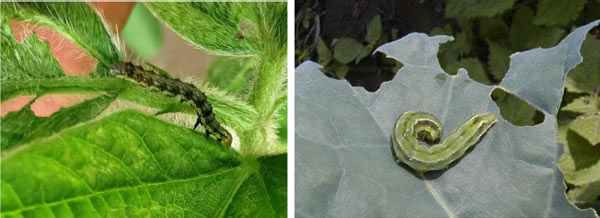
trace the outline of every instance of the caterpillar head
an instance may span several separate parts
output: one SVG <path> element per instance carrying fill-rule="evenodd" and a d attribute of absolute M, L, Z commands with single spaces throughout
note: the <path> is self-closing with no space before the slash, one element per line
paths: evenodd
<path fill-rule="evenodd" d="M 134 66 L 132 63 L 128 62 L 120 62 L 122 63 L 117 63 L 113 65 L 109 71 L 109 76 L 114 77 L 120 75 L 124 75 L 133 72 L 135 67 Z"/>
<path fill-rule="evenodd" d="M 232 134 L 227 131 L 226 130 L 226 135 L 222 142 L 226 147 L 231 147 L 233 139 Z"/>

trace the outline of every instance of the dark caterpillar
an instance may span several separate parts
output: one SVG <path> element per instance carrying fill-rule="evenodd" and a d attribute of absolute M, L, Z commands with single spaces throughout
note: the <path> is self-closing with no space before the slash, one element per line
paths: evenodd
<path fill-rule="evenodd" d="M 232 142 L 232 136 L 216 119 L 211 106 L 207 99 L 206 95 L 191 84 L 183 82 L 178 79 L 174 79 L 167 76 L 159 74 L 165 72 L 156 72 L 153 70 L 147 70 L 140 66 L 135 65 L 129 62 L 114 64 L 110 71 L 111 76 L 120 76 L 131 79 L 146 86 L 159 88 L 159 90 L 169 92 L 173 97 L 178 95 L 182 97 L 181 102 L 189 101 L 191 106 L 195 108 L 198 116 L 194 129 L 200 124 L 205 128 L 207 136 L 216 140 L 227 146 L 230 146 Z"/>

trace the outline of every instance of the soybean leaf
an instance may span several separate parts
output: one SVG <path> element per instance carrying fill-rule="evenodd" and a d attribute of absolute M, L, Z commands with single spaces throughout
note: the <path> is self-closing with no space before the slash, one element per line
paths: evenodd
<path fill-rule="evenodd" d="M 2 216 L 31 216 L 120 217 L 157 216 L 167 214 L 183 216 L 203 216 L 210 217 L 233 216 L 285 216 L 285 208 L 280 199 L 285 199 L 285 156 L 264 157 L 258 160 L 249 160 L 242 158 L 230 149 L 214 143 L 193 131 L 167 123 L 134 111 L 124 111 L 62 132 L 52 137 L 31 143 L 19 149 L 3 150 L 2 161 Z"/>
<path fill-rule="evenodd" d="M 47 42 L 41 42 L 36 35 L 29 37 L 20 44 L 14 37 L 11 29 L 9 26 L 9 18 L 3 15 L 1 25 L 1 47 L 2 51 L 1 60 L 2 64 L 0 68 L 1 70 L 2 81 L 14 79 L 27 79 L 35 77 L 45 77 L 52 78 L 64 76 L 64 72 L 50 51 L 49 46 Z"/>
<path fill-rule="evenodd" d="M 274 44 L 284 47 L 287 41 L 286 34 L 286 4 L 279 2 L 266 2 L 249 4 L 242 2 L 162 2 L 153 2 L 144 4 L 163 22 L 186 40 L 198 47 L 218 55 L 226 55 L 245 56 L 258 54 L 264 48 L 260 46 Z"/>
<path fill-rule="evenodd" d="M 241 96 L 245 96 L 249 94 L 251 82 L 253 80 L 257 60 L 255 58 L 245 57 L 217 57 L 213 62 L 207 72 L 205 81 L 229 93 L 236 93 Z"/>
<path fill-rule="evenodd" d="M 2 102 L 21 95 L 33 95 L 38 97 L 54 93 L 64 93 L 101 95 L 96 98 L 80 105 L 59 112 L 47 118 L 37 117 L 29 110 L 29 106 L 13 115 L 9 114 L 1 119 L 4 125 L 3 131 L 2 148 L 17 146 L 30 141 L 53 134 L 78 123 L 92 119 L 104 110 L 117 98 L 137 104 L 150 107 L 154 110 L 166 112 L 183 112 L 191 114 L 196 114 L 186 103 L 182 103 L 177 99 L 168 97 L 163 93 L 155 93 L 119 78 L 102 78 L 98 77 L 90 78 L 66 77 L 51 53 L 47 43 L 39 41 L 36 37 L 31 37 L 20 43 L 15 40 L 8 22 L 2 22 L 2 93 L 1 98 Z M 207 89 L 206 91 L 215 113 L 220 121 L 240 131 L 252 129 L 252 121 L 257 116 L 255 110 L 247 104 L 213 89 Z M 81 8 L 78 2 L 74 5 L 49 3 L 47 7 L 43 5 L 33 5 L 38 8 L 66 7 L 61 10 L 92 10 L 88 8 Z M 21 8 L 18 4 L 13 9 L 18 10 L 15 14 L 26 13 L 19 10 L 27 11 L 29 7 Z M 3 21 L 8 20 L 8 13 L 2 15 Z M 35 16 L 38 20 L 43 15 Z M 70 20 L 67 18 L 60 18 L 60 20 Z"/>
<path fill-rule="evenodd" d="M 277 120 L 279 125 L 279 127 L 277 131 L 282 148 L 286 149 L 283 151 L 287 151 L 287 141 L 288 137 L 287 132 L 287 123 L 288 125 L 287 118 L 287 110 L 288 112 L 287 105 L 287 100 L 279 109 L 279 115 Z"/>
<path fill-rule="evenodd" d="M 580 210 L 568 202 L 564 194 L 565 186 L 556 163 L 561 150 L 556 139 L 556 114 L 561 100 L 566 73 L 582 60 L 578 50 L 587 32 L 600 22 L 596 21 L 575 30 L 555 47 L 544 49 L 540 48 L 512 55 L 510 68 L 498 86 L 483 85 L 469 78 L 466 71 L 461 71 L 455 76 L 446 74 L 441 68 L 437 58 L 439 44 L 452 39 L 446 36 L 429 37 L 424 34 L 410 34 L 399 40 L 382 45 L 377 50 L 401 62 L 403 66 L 392 81 L 383 84 L 378 91 L 371 93 L 359 87 L 352 87 L 345 82 L 328 78 L 321 73 L 317 64 L 310 62 L 300 65 L 296 72 L 296 178 L 303 178 L 296 181 L 296 216 L 315 216 L 400 217 L 404 216 L 451 217 L 529 216 L 536 217 L 595 217 L 593 209 Z M 452 131 L 476 114 L 487 112 L 495 114 L 499 120 L 467 155 L 445 170 L 418 175 L 409 169 L 395 163 L 390 150 L 390 133 L 397 118 L 406 111 L 422 111 L 430 113 L 440 119 L 444 130 Z M 503 89 L 525 100 L 543 113 L 544 119 L 542 123 L 533 126 L 517 127 L 503 119 L 490 95 L 493 89 Z"/>
<path fill-rule="evenodd" d="M 105 25 L 97 14 L 84 2 L 54 2 L 48 3 L 26 2 L 2 2 L 2 11 L 3 21 L 7 18 L 16 20 L 49 28 L 57 32 L 86 51 L 93 57 L 99 61 L 98 71 L 102 72 L 116 62 L 122 59 L 120 51 Z M 18 60 L 9 62 L 6 64 L 21 64 Z M 3 49 L 11 50 L 13 46 L 5 48 L 3 43 Z M 3 25 L 3 35 L 6 27 Z M 27 59 L 33 58 L 22 56 Z"/>
<path fill-rule="evenodd" d="M 28 142 L 57 133 L 63 129 L 94 118 L 109 107 L 114 111 L 126 109 L 142 109 L 150 113 L 159 113 L 180 112 L 189 114 L 184 124 L 191 127 L 193 124 L 195 112 L 188 104 L 182 103 L 176 98 L 169 97 L 163 93 L 153 92 L 149 89 L 140 87 L 127 81 L 117 78 L 63 78 L 59 79 L 44 79 L 20 81 L 2 82 L 3 90 L 2 101 L 21 95 L 33 95 L 41 97 L 47 94 L 58 93 L 89 94 L 101 95 L 95 98 L 76 106 L 62 110 L 46 118 L 37 117 L 26 107 L 20 111 L 8 113 L 2 120 L 3 125 L 2 132 L 2 148 L 20 146 Z M 204 89 L 219 121 L 237 131 L 245 131 L 253 128 L 252 120 L 256 119 L 257 112 L 248 104 L 213 89 Z"/>

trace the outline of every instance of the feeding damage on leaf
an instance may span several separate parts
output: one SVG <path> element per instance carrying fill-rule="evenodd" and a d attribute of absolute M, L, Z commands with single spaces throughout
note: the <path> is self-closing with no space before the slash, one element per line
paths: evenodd
<path fill-rule="evenodd" d="M 195 129 L 200 123 L 205 128 L 207 136 L 212 138 L 222 143 L 226 146 L 231 146 L 232 136 L 216 119 L 211 106 L 207 99 L 206 95 L 191 84 L 183 82 L 178 79 L 170 78 L 155 72 L 133 64 L 129 62 L 114 64 L 109 73 L 112 76 L 124 77 L 146 86 L 156 88 L 159 90 L 168 92 L 170 97 L 181 96 L 181 102 L 189 101 L 191 106 L 197 109 L 196 113 L 198 117 L 196 122 L 193 128 Z"/>

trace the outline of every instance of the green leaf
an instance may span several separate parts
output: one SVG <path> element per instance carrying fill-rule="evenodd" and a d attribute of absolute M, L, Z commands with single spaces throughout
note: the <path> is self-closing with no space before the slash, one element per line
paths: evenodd
<path fill-rule="evenodd" d="M 347 38 L 343 38 L 338 40 L 334 46 L 333 53 L 334 58 L 338 61 L 343 64 L 346 64 L 351 62 L 355 60 L 363 48 L 364 46 L 358 41 L 354 39 Z"/>
<path fill-rule="evenodd" d="M 589 35 L 584 42 L 582 46 L 582 55 L 584 59 L 583 63 L 575 68 L 568 74 L 567 79 L 566 86 L 567 90 L 571 92 L 582 93 L 587 93 L 591 94 L 597 92 L 595 91 L 600 90 L 600 62 L 597 60 L 600 60 L 600 40 L 595 38 L 593 35 Z"/>
<path fill-rule="evenodd" d="M 14 81 L 2 81 L 2 89 L 1 102 L 19 95 L 37 95 L 39 96 L 50 93 L 58 93 L 73 92 L 77 93 L 86 92 L 95 92 L 112 95 L 116 95 L 125 89 L 135 85 L 132 83 L 122 79 L 108 78 L 71 77 L 62 77 L 64 78 L 48 79 L 16 80 Z"/>
<path fill-rule="evenodd" d="M 372 54 L 373 50 L 374 49 L 372 44 L 369 44 L 369 45 L 362 47 L 357 56 L 355 62 L 355 64 L 357 64 L 363 59 L 367 57 Z"/>
<path fill-rule="evenodd" d="M 481 36 L 487 39 L 492 40 L 502 40 L 508 37 L 509 29 L 509 28 L 502 18 L 501 16 L 497 16 L 490 18 L 482 19 L 481 24 L 481 26 L 479 32 Z"/>
<path fill-rule="evenodd" d="M 447 4 L 445 16 L 457 18 L 461 17 L 465 18 L 484 17 L 491 17 L 497 14 L 499 14 L 511 8 L 516 0 L 503 0 L 499 1 L 495 0 L 449 0 Z"/>
<path fill-rule="evenodd" d="M 382 30 L 381 16 L 377 15 L 376 16 L 372 18 L 367 27 L 367 34 L 365 39 L 368 43 L 373 45 L 377 43 L 381 36 Z"/>
<path fill-rule="evenodd" d="M 494 100 L 499 107 L 500 113 L 503 117 L 505 119 L 514 125 L 519 126 L 530 126 L 538 124 L 542 122 L 544 118 L 544 114 L 528 103 L 522 99 L 516 96 L 501 89 L 494 89 L 491 95 Z"/>
<path fill-rule="evenodd" d="M 281 48 L 285 47 L 287 40 L 286 4 L 279 2 L 265 2 L 259 3 L 237 2 L 185 2 L 171 3 L 152 2 L 144 4 L 163 22 L 186 40 L 198 47 L 215 54 L 220 55 L 246 56 L 259 54 L 261 50 L 267 49 L 274 44 Z M 256 26 L 258 35 L 243 35 L 247 26 Z M 243 38 L 238 37 L 239 33 Z"/>
<path fill-rule="evenodd" d="M 150 63 L 146 61 L 143 63 L 148 66 L 151 70 L 155 71 L 157 74 L 168 78 L 172 78 L 172 77 L 169 73 L 157 66 Z"/>
<path fill-rule="evenodd" d="M 594 95 L 589 95 L 591 96 L 584 96 L 576 99 L 572 102 L 568 104 L 561 108 L 561 110 L 574 112 L 579 113 L 581 113 L 585 115 L 589 115 L 594 114 L 600 112 L 600 99 L 599 97 Z"/>
<path fill-rule="evenodd" d="M 2 162 L 2 216 L 62 216 L 89 217 L 93 216 L 116 217 L 160 216 L 165 214 L 214 217 L 219 216 L 272 216 L 285 214 L 285 208 L 279 200 L 285 197 L 285 173 L 281 173 L 285 168 L 286 156 L 265 157 L 257 161 L 244 159 L 231 150 L 204 138 L 202 134 L 132 111 L 124 111 L 84 125 L 61 132 L 53 137 L 32 143 L 18 150 L 3 151 Z"/>
<path fill-rule="evenodd" d="M 53 78 L 65 76 L 63 71 L 51 52 L 48 42 L 42 42 L 34 35 L 26 39 L 21 44 L 13 37 L 13 33 L 9 25 L 8 18 L 2 15 L 1 29 L 1 50 L 0 61 L 2 62 L 1 69 L 2 81 L 10 80 L 35 78 L 39 77 L 44 78 Z"/>
<path fill-rule="evenodd" d="M 597 147 L 590 144 L 589 141 L 584 138 L 580 135 L 570 130 L 567 133 L 567 143 L 565 147 L 565 153 L 562 155 L 558 164 L 564 176 L 565 181 L 575 187 L 567 192 L 567 197 L 572 201 L 578 204 L 593 203 L 600 195 L 600 190 L 598 190 L 600 182 L 600 151 Z"/>
<path fill-rule="evenodd" d="M 287 3 L 281 2 L 173 2 L 166 3 L 152 2 L 146 4 L 152 13 L 180 36 L 196 46 L 214 54 L 232 56 L 253 56 L 258 57 L 255 77 L 247 101 L 253 106 L 261 121 L 253 120 L 254 129 L 239 133 L 244 135 L 240 152 L 246 155 L 253 155 L 260 156 L 270 152 L 270 147 L 276 145 L 276 132 L 272 122 L 274 118 L 272 112 L 276 109 L 274 104 L 280 91 L 286 87 L 286 78 L 287 16 Z"/>
<path fill-rule="evenodd" d="M 139 55 L 145 58 L 151 58 L 160 51 L 162 44 L 162 31 L 160 23 L 158 21 L 142 3 L 136 3 L 126 24 L 122 32 L 122 36 L 126 43 Z"/>
<path fill-rule="evenodd" d="M 541 47 L 545 48 L 553 46 L 561 40 L 565 34 L 565 30 L 557 28 L 553 28 L 547 27 L 549 28 L 542 28 L 534 34 L 527 44 L 527 48 L 532 48 Z"/>
<path fill-rule="evenodd" d="M 287 141 L 288 137 L 287 124 L 288 124 L 287 119 L 288 114 L 287 111 L 288 111 L 287 104 L 287 95 L 284 96 L 279 99 L 278 100 L 278 106 L 275 112 L 276 116 L 276 120 L 278 124 L 277 133 L 277 135 L 279 139 L 279 144 L 278 148 L 280 151 L 280 153 L 286 153 L 287 151 Z"/>
<path fill-rule="evenodd" d="M 276 217 L 284 218 L 287 217 L 287 171 L 287 154 L 272 156 L 268 156 L 262 157 L 258 160 L 261 165 L 260 173 L 264 184 L 267 190 L 269 197 L 270 202 L 275 212 Z M 259 202 L 260 205 L 263 202 Z"/>
<path fill-rule="evenodd" d="M 472 43 L 468 41 L 466 34 L 461 32 L 461 33 L 456 34 L 454 40 L 448 43 L 441 45 L 440 50 L 439 59 L 440 57 L 440 62 L 445 71 L 451 74 L 456 74 L 458 68 L 456 66 L 456 62 L 460 61 L 459 57 L 468 55 L 467 54 L 471 51 L 472 47 Z"/>
<path fill-rule="evenodd" d="M 488 58 L 488 62 L 490 70 L 490 74 L 491 74 L 494 80 L 498 81 L 502 80 L 509 67 L 510 61 L 511 50 L 500 44 L 493 41 L 488 40 L 489 52 Z"/>
<path fill-rule="evenodd" d="M 537 7 L 537 11 L 536 16 L 533 22 L 538 25 L 557 26 L 563 26 L 568 24 L 577 18 L 584 7 L 587 1 L 588 0 L 570 0 L 566 1 L 562 0 L 540 0 Z"/>
<path fill-rule="evenodd" d="M 369 92 L 361 88 L 354 88 L 345 81 L 328 78 L 319 71 L 319 66 L 313 62 L 302 63 L 296 70 L 296 101 L 295 116 L 298 121 L 295 128 L 296 164 L 296 187 L 296 215 L 310 217 L 338 216 L 389 217 L 495 217 L 595 217 L 593 210 L 579 210 L 570 203 L 564 195 L 566 189 L 556 165 L 560 151 L 556 137 L 556 116 L 562 97 L 566 73 L 581 61 L 579 48 L 587 32 L 600 22 L 599 20 L 575 30 L 557 46 L 549 49 L 538 49 L 512 54 L 509 71 L 498 86 L 488 86 L 475 82 L 468 77 L 466 71 L 461 71 L 455 76 L 446 74 L 436 59 L 439 44 L 452 39 L 445 36 L 430 37 L 425 34 L 412 33 L 399 40 L 387 43 L 375 49 L 404 64 L 393 80 L 385 83 L 375 92 Z M 469 153 L 445 170 L 420 174 L 396 163 L 390 150 L 390 137 L 396 118 L 408 111 L 430 112 L 441 120 L 445 137 L 475 114 L 488 112 L 496 115 L 499 120 L 481 139 Z M 489 95 L 495 88 L 501 88 L 525 100 L 544 114 L 545 120 L 536 126 L 517 127 L 503 118 Z"/>
<path fill-rule="evenodd" d="M 475 81 L 485 84 L 492 84 L 492 83 L 487 76 L 483 64 L 476 58 L 464 58 L 457 62 L 451 63 L 451 64 L 447 66 L 446 70 L 449 70 L 449 72 L 457 72 L 459 68 L 464 68 L 468 71 L 469 77 Z"/>
<path fill-rule="evenodd" d="M 333 59 L 331 52 L 324 41 L 323 42 L 322 38 L 319 38 L 319 40 L 317 44 L 317 48 L 318 62 L 323 66 L 327 66 Z"/>
<path fill-rule="evenodd" d="M 329 68 L 333 73 L 335 75 L 339 78 L 345 78 L 350 69 L 348 65 L 346 64 L 342 64 L 338 62 L 334 62 Z"/>
<path fill-rule="evenodd" d="M 2 124 L 1 134 L 3 135 L 1 142 L 2 153 L 4 154 L 4 150 L 19 146 L 25 143 L 33 141 L 40 138 L 47 137 L 67 128 L 92 119 L 98 116 L 114 99 L 114 97 L 108 96 L 101 96 L 59 111 L 53 114 L 49 117 L 38 117 L 33 114 L 28 105 L 23 109 L 15 113 L 10 113 L 2 118 Z"/>
<path fill-rule="evenodd" d="M 2 2 L 2 16 L 21 21 L 47 27 L 57 32 L 86 51 L 93 57 L 99 61 L 98 71 L 102 72 L 113 64 L 122 60 L 120 49 L 100 18 L 85 2 L 61 2 L 41 3 L 29 2 L 25 3 L 9 2 Z"/>
<path fill-rule="evenodd" d="M 451 35 L 453 34 L 452 27 L 448 24 L 447 24 L 442 27 L 436 27 L 432 30 L 430 34 L 431 36 L 444 35 Z"/>
<path fill-rule="evenodd" d="M 90 9 L 85 3 L 69 3 L 25 4 L 14 7 L 13 3 L 2 3 L 2 60 L 11 63 L 2 62 L 2 101 L 21 95 L 34 95 L 39 98 L 47 94 L 58 93 L 89 94 L 95 97 L 76 105 L 62 109 L 46 118 L 35 116 L 28 105 L 16 112 L 11 112 L 2 117 L 1 165 L 2 169 L 0 216 L 5 217 L 69 217 L 138 217 L 170 215 L 193 217 L 284 217 L 286 213 L 286 166 L 286 155 L 264 156 L 267 152 L 241 156 L 231 149 L 207 138 L 201 129 L 191 130 L 196 117 L 194 109 L 178 99 L 120 78 L 92 77 L 65 77 L 51 56 L 47 44 L 40 42 L 34 35 L 23 44 L 14 43 L 14 52 L 5 52 L 5 44 L 15 42 L 6 20 L 15 16 L 27 15 L 33 17 L 28 20 L 41 24 L 52 23 L 49 27 L 72 38 L 81 29 L 91 31 L 82 35 L 96 34 L 94 39 L 80 39 L 95 50 L 97 46 L 87 40 L 101 40 L 103 35 L 94 33 L 93 28 L 77 26 L 92 22 L 86 17 L 80 20 L 70 20 L 63 17 L 80 15 Z M 272 136 L 276 125 L 271 117 L 262 117 L 271 128 L 258 127 L 259 115 L 255 107 L 220 90 L 205 85 L 199 87 L 207 96 L 217 120 L 228 127 L 241 147 L 261 147 L 263 139 L 254 139 L 249 136 Z M 260 69 L 282 75 L 285 58 L 280 52 L 266 52 Z M 278 33 L 276 28 L 265 31 L 264 22 L 259 25 L 260 36 L 272 35 L 263 45 L 268 50 L 282 51 L 278 39 L 285 38 L 285 31 Z M 105 63 L 100 60 L 99 68 L 111 66 L 111 59 Z M 282 22 L 281 12 L 276 19 L 264 18 L 271 22 Z M 20 62 L 31 65 L 20 69 L 16 67 Z M 278 76 L 273 76 L 277 84 L 283 83 Z M 71 33 L 67 27 L 80 28 Z M 98 19 L 94 12 L 89 18 Z M 274 94 L 268 89 L 263 89 L 265 93 Z M 12 71 L 4 72 L 10 65 Z M 285 154 L 285 148 L 277 152 Z M 46 15 L 38 12 L 48 12 L 51 16 Z M 277 90 L 286 88 L 276 85 Z M 12 77 L 9 81 L 4 73 Z"/>
<path fill-rule="evenodd" d="M 519 51 L 539 47 L 549 47 L 554 45 L 561 39 L 564 34 L 564 30 L 553 27 L 540 27 L 532 24 L 534 17 L 534 11 L 527 7 L 520 7 L 514 14 L 512 23 L 510 29 L 510 41 L 513 49 Z"/>
<path fill-rule="evenodd" d="M 7 124 L 9 127 L 13 123 L 31 123 L 36 128 L 14 128 L 19 131 L 16 135 L 24 135 L 28 132 L 38 129 L 43 132 L 53 133 L 83 120 L 92 118 L 116 98 L 146 107 L 150 107 L 157 112 L 163 113 L 182 112 L 195 116 L 195 111 L 186 103 L 181 103 L 178 98 L 168 97 L 166 93 L 154 92 L 148 88 L 139 87 L 135 84 L 119 78 L 68 78 L 2 82 L 2 102 L 18 95 L 32 95 L 41 96 L 52 93 L 95 93 L 103 95 L 113 100 L 101 104 L 92 102 L 87 106 L 83 106 L 82 110 L 91 111 L 99 110 L 89 117 L 84 119 L 86 112 L 78 111 L 81 116 L 72 116 L 72 112 L 64 112 L 67 117 L 71 116 L 69 120 L 55 114 L 50 117 L 49 126 L 39 125 L 37 118 L 33 120 L 33 113 Z M 204 91 L 213 107 L 213 111 L 220 122 L 240 132 L 255 128 L 253 121 L 258 116 L 256 110 L 246 103 L 213 88 L 205 87 L 199 88 Z M 57 123 L 69 123 L 63 127 L 53 126 Z M 2 128 L 3 134 L 12 128 Z M 10 112 L 2 121 L 9 118 Z M 20 140 L 14 143 L 19 144 L 24 142 Z M 6 145 L 3 138 L 2 146 Z M 66 110 L 76 110 L 75 107 Z M 195 118 L 189 118 L 190 123 Z M 36 138 L 28 138 L 26 141 Z M 57 116 L 55 120 L 53 116 Z"/>
<path fill-rule="evenodd" d="M 217 57 L 212 63 L 207 71 L 205 81 L 229 93 L 235 93 L 241 96 L 245 96 L 249 94 L 251 82 L 253 80 L 255 68 L 257 64 L 257 59 L 248 57 Z"/>
<path fill-rule="evenodd" d="M 569 129 L 578 134 L 584 138 L 589 141 L 592 146 L 598 145 L 600 142 L 600 115 L 592 115 L 588 116 L 583 116 L 576 119 L 570 124 Z"/>

